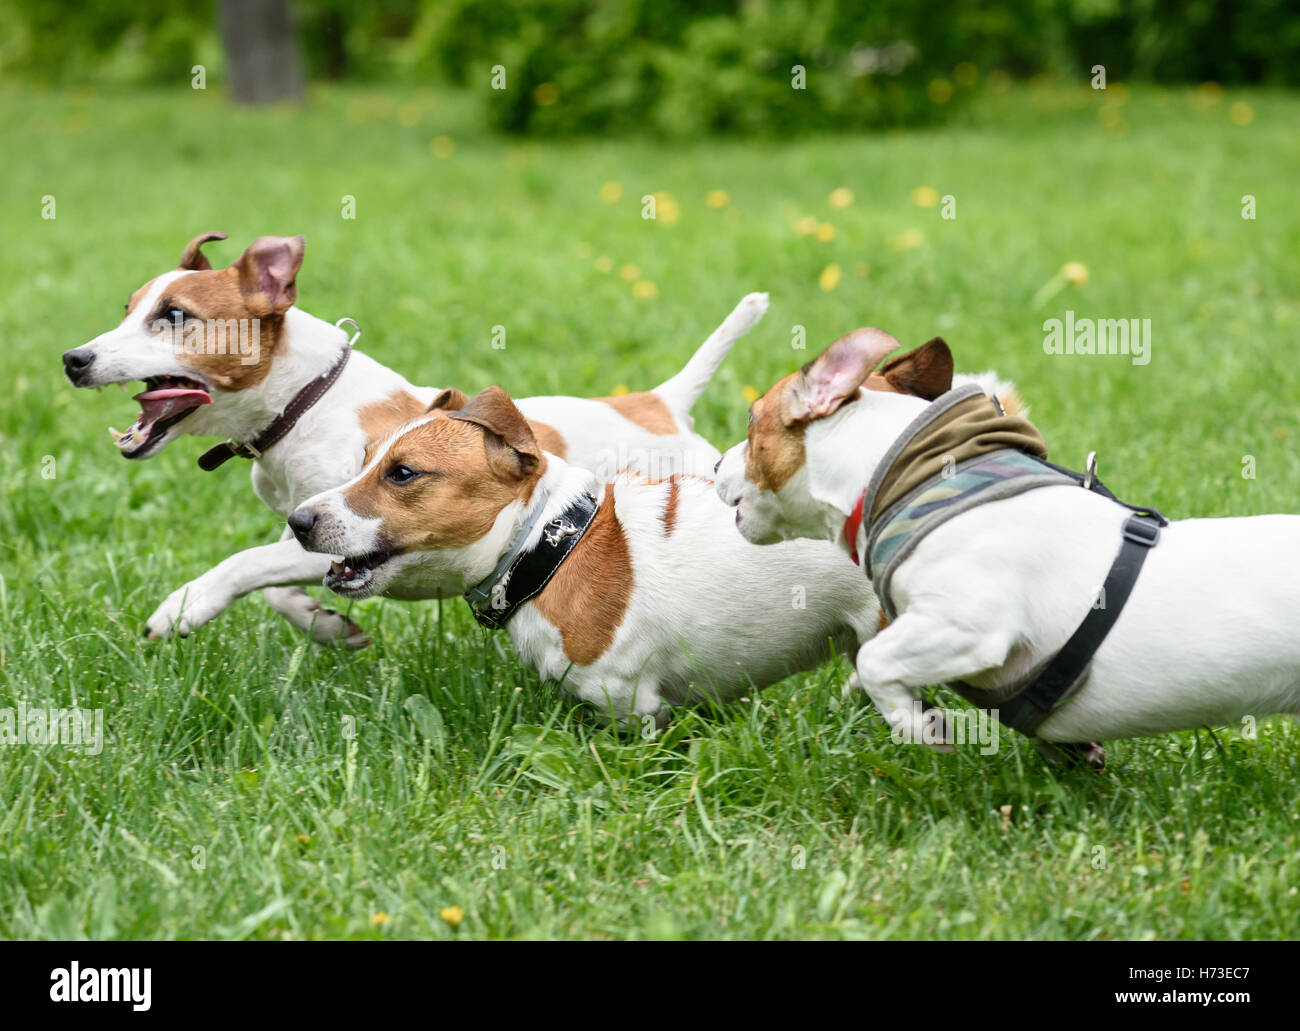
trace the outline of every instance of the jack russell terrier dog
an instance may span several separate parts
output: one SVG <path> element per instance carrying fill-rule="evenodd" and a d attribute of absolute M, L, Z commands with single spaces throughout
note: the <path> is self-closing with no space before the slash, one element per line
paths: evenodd
<path fill-rule="evenodd" d="M 290 516 L 288 524 L 308 551 L 348 556 L 331 566 L 324 584 L 341 595 L 465 593 L 478 622 L 490 628 L 505 626 L 521 659 L 622 725 L 651 720 L 662 727 L 672 706 L 707 698 L 726 701 L 822 663 L 834 653 L 850 654 L 877 631 L 881 610 L 851 561 L 822 542 L 792 542 L 772 548 L 757 548 L 739 536 L 710 479 L 689 474 L 652 479 L 627 472 L 609 482 L 548 452 L 504 390 L 492 386 L 467 403 L 448 392 L 436 399 L 426 414 L 400 428 L 372 450 L 367 466 L 353 481 L 309 499 Z M 913 390 L 911 364 L 884 370 L 870 385 L 884 391 Z"/>
<path fill-rule="evenodd" d="M 424 412 L 440 390 L 417 386 L 351 346 L 346 332 L 296 307 L 296 278 L 305 253 L 303 237 L 260 237 L 227 269 L 213 270 L 201 247 L 226 235 L 204 232 L 186 246 L 178 268 L 155 277 L 131 294 L 121 325 L 62 355 L 66 374 L 75 387 L 94 387 L 143 380 L 147 389 L 134 396 L 142 411 L 126 433 L 112 432 L 124 458 L 151 458 L 183 434 L 231 438 L 202 456 L 199 466 L 210 471 L 232 456 L 251 458 L 253 490 L 275 512 L 285 517 L 305 499 L 353 478 L 363 467 L 367 445 Z M 767 294 L 749 294 L 677 374 L 651 391 L 597 399 L 557 396 L 529 398 L 518 402 L 537 441 L 573 464 L 612 475 L 625 466 L 661 476 L 713 468 L 719 452 L 693 431 L 691 408 L 734 343 L 761 318 L 767 307 Z M 261 588 L 273 608 L 319 641 L 361 648 L 370 642 L 359 626 L 320 604 L 297 585 L 319 583 L 329 568 L 329 558 L 306 552 L 287 531 L 279 542 L 238 552 L 171 594 L 146 622 L 149 638 L 189 634 L 247 593 Z"/>
<path fill-rule="evenodd" d="M 1158 512 L 1119 504 L 1096 480 L 1044 463 L 1045 446 L 1031 424 L 964 388 L 944 393 L 935 401 L 862 389 L 874 369 L 899 344 L 880 330 L 864 329 L 845 335 L 806 368 L 783 378 L 753 405 L 747 440 L 729 450 L 719 462 L 717 488 L 745 539 L 760 545 L 806 537 L 832 541 L 865 569 L 890 623 L 856 653 L 857 680 L 903 741 L 934 743 L 915 692 L 943 682 L 1044 744 L 1101 741 L 1239 721 L 1245 716 L 1300 712 L 1300 640 L 1292 621 L 1300 609 L 1300 516 L 1280 515 L 1167 522 Z M 947 346 L 934 342 L 908 356 L 923 370 L 947 359 Z"/>

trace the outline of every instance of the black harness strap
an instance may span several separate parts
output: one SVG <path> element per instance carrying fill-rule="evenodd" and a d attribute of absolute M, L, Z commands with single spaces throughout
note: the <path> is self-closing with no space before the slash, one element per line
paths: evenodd
<path fill-rule="evenodd" d="M 1136 509 L 1123 525 L 1121 547 L 1109 570 L 1097 602 L 1062 648 L 1034 678 L 1012 697 L 1000 703 L 997 711 L 1000 722 L 1031 737 L 1076 684 L 1121 613 L 1137 579 L 1148 553 L 1158 542 L 1161 528 L 1169 522 L 1155 509 Z M 1113 497 L 1102 487 L 1098 492 Z"/>
<path fill-rule="evenodd" d="M 542 537 L 532 550 L 523 552 L 492 587 L 489 598 L 477 604 L 465 597 L 474 617 L 479 624 L 490 630 L 498 629 L 506 625 L 521 606 L 541 592 L 588 530 L 598 511 L 597 498 L 589 491 L 583 491 L 557 516 L 544 525 Z"/>

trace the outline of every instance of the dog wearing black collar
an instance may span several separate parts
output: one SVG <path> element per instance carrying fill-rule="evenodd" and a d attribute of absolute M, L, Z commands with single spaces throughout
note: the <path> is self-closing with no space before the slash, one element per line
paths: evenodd
<path fill-rule="evenodd" d="M 623 726 L 637 729 L 666 723 L 672 706 L 708 698 L 727 701 L 861 646 L 878 628 L 880 610 L 849 558 L 822 542 L 794 542 L 767 549 L 754 546 L 735 533 L 731 514 L 706 477 L 679 474 L 657 480 L 630 472 L 607 481 L 544 450 L 523 415 L 503 390 L 493 386 L 468 402 L 445 394 L 421 417 L 402 427 L 375 448 L 363 472 L 347 484 L 315 496 L 293 512 L 288 523 L 306 550 L 347 556 L 333 565 L 324 583 L 344 597 L 464 592 L 483 625 L 505 628 L 522 659 Z"/>

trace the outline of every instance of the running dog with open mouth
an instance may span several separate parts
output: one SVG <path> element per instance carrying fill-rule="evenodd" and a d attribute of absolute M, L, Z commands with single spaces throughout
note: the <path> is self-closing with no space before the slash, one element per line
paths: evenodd
<path fill-rule="evenodd" d="M 723 702 L 852 650 L 875 632 L 880 612 L 851 562 L 825 543 L 801 542 L 761 549 L 740 538 L 708 478 L 681 474 L 658 480 L 628 473 L 608 482 L 545 451 L 523 414 L 500 387 L 491 387 L 466 403 L 446 395 L 375 448 L 366 468 L 349 483 L 311 498 L 290 515 L 289 525 L 307 550 L 346 557 L 332 564 L 324 584 L 345 597 L 465 592 L 481 624 L 506 628 L 521 659 L 622 726 L 667 722 L 671 706 L 709 698 Z"/>
<path fill-rule="evenodd" d="M 303 237 L 258 237 L 229 268 L 214 270 L 201 247 L 226 235 L 206 232 L 189 241 L 178 268 L 151 279 L 131 294 L 121 325 L 62 355 L 67 377 L 77 387 L 144 382 L 138 418 L 125 432 L 112 431 L 121 455 L 132 460 L 153 457 L 182 435 L 230 438 L 205 454 L 199 464 L 210 471 L 232 457 L 252 458 L 253 490 L 275 511 L 285 517 L 307 498 L 355 476 L 364 465 L 367 445 L 423 412 L 440 390 L 417 386 L 351 346 L 345 331 L 296 307 L 297 277 L 305 254 Z M 678 373 L 651 391 L 597 399 L 557 396 L 530 398 L 519 402 L 538 440 L 574 464 L 612 475 L 622 466 L 662 475 L 712 468 L 719 452 L 695 432 L 690 410 L 730 349 L 766 312 L 767 294 L 747 295 Z M 359 626 L 320 604 L 298 585 L 320 583 L 330 559 L 304 551 L 288 532 L 279 542 L 238 552 L 171 594 L 146 621 L 150 638 L 189 634 L 248 592 L 261 589 L 272 607 L 319 642 L 362 647 L 370 642 Z"/>

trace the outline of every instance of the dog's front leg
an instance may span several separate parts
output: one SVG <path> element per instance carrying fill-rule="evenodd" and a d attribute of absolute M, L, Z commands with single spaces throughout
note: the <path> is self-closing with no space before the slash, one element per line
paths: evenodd
<path fill-rule="evenodd" d="M 173 635 L 186 636 L 219 614 L 238 598 L 254 590 L 285 585 L 319 583 L 333 561 L 329 556 L 306 552 L 294 538 L 245 550 L 229 557 L 199 577 L 173 592 L 146 622 L 147 637 L 156 639 Z"/>
<path fill-rule="evenodd" d="M 316 643 L 329 646 L 339 643 L 350 649 L 360 649 L 369 645 L 372 641 L 358 624 L 335 610 L 323 607 L 320 602 L 300 586 L 277 586 L 263 588 L 263 596 L 272 608 L 298 629 L 308 632 Z M 280 540 L 294 540 L 293 531 L 286 526 Z"/>
<path fill-rule="evenodd" d="M 1005 664 L 1011 642 L 996 633 L 977 633 L 957 628 L 951 619 L 937 618 L 916 612 L 905 613 L 860 649 L 855 660 L 857 684 L 872 700 L 891 728 L 895 741 L 925 744 L 942 751 L 952 751 L 952 743 L 942 720 L 926 708 L 918 692 L 926 686 L 967 678 Z"/>

